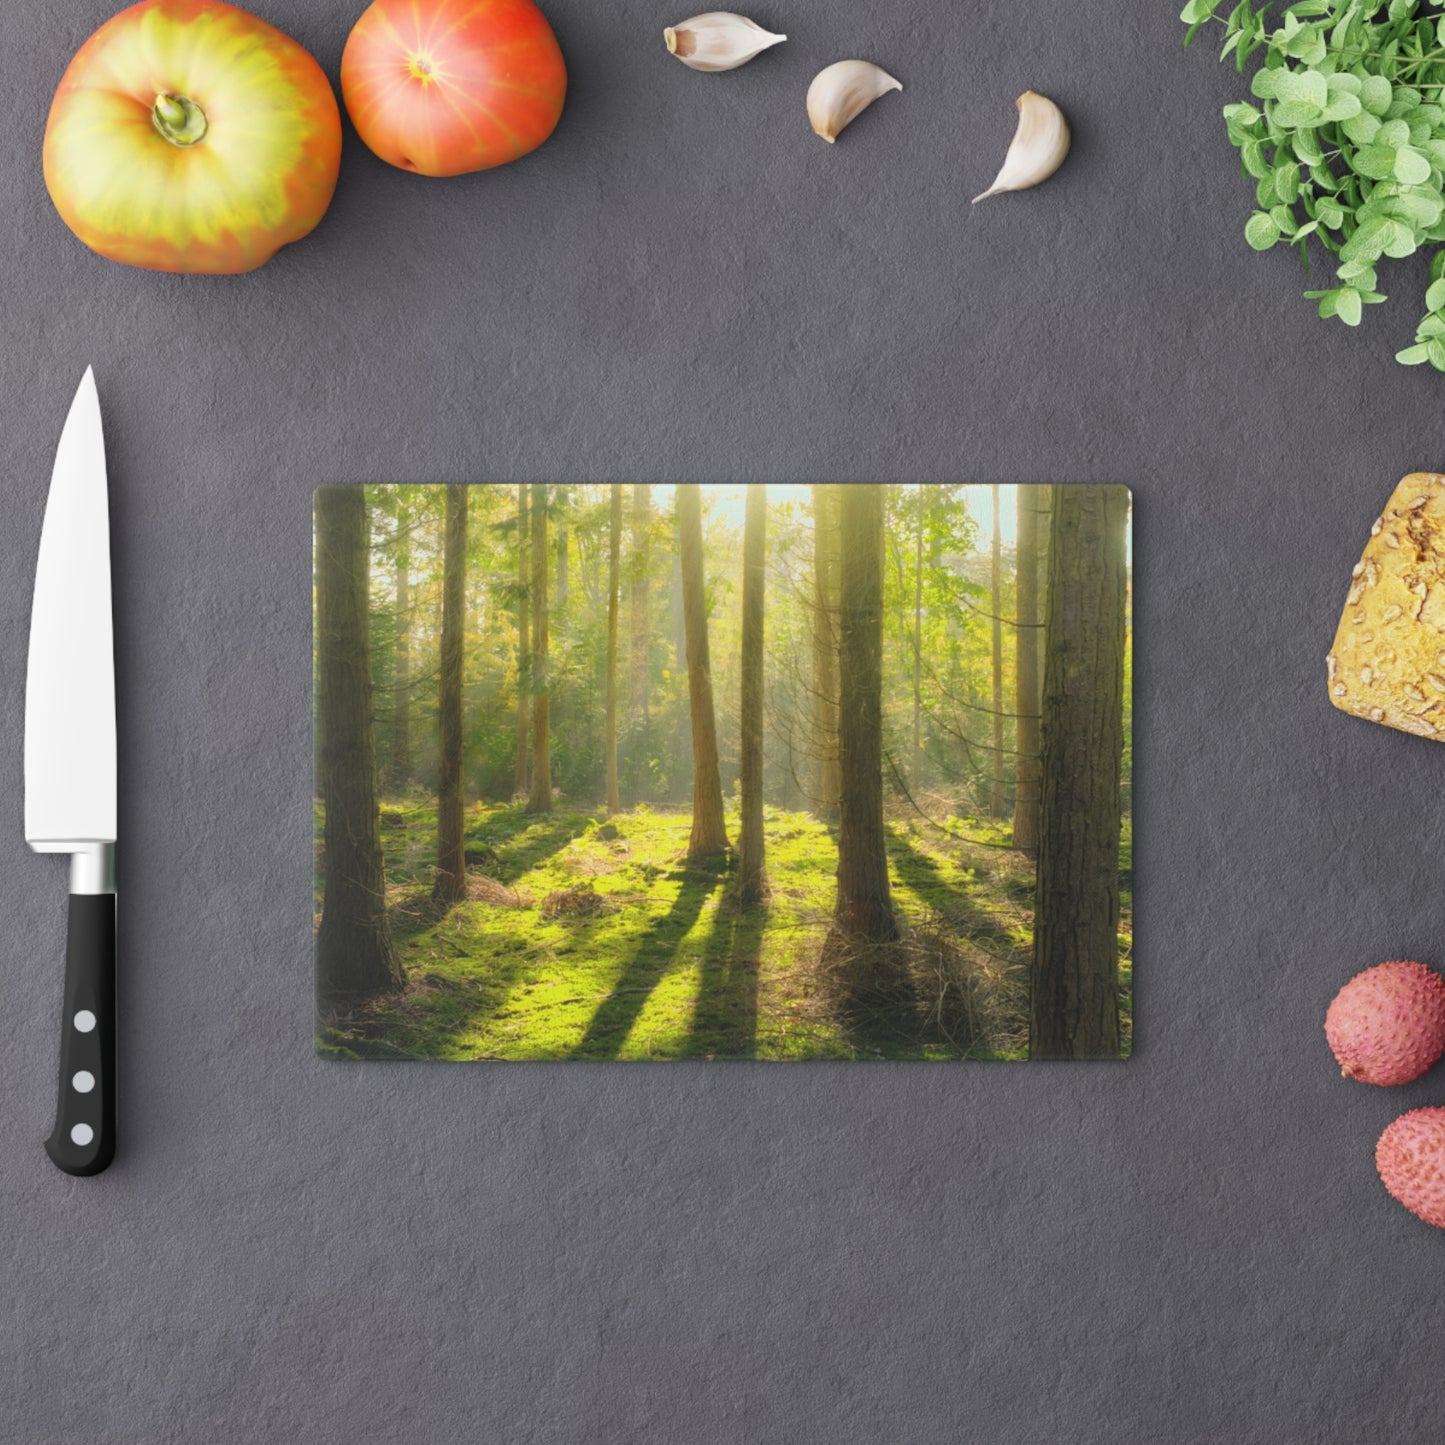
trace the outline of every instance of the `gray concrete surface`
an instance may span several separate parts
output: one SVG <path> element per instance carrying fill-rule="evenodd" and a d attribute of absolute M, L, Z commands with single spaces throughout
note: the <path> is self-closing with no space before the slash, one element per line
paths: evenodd
<path fill-rule="evenodd" d="M 1253 256 L 1240 237 L 1250 203 L 1217 114 L 1243 87 L 1204 50 L 1181 51 L 1176 5 L 923 0 L 909 7 L 779 0 L 754 17 L 794 38 L 735 75 L 694 75 L 664 54 L 660 31 L 680 10 L 549 0 L 573 80 L 563 125 L 542 152 L 502 173 L 431 183 L 383 167 L 348 133 L 338 198 L 319 232 L 249 279 L 174 279 L 121 269 L 82 250 L 47 203 L 38 155 L 51 90 L 108 0 L 12 6 L 0 59 L 6 142 L 0 155 L 0 863 L 6 920 L 0 976 L 0 1437 L 18 1445 L 224 1442 L 1268 1442 L 1437 1439 L 1445 1395 L 1438 1342 L 1445 1241 L 1388 1200 L 1372 1172 L 1374 1137 L 1404 1107 L 1445 1100 L 1445 1075 L 1391 1093 L 1343 1083 L 1321 1038 L 1325 1003 L 1356 966 L 1401 954 L 1443 963 L 1441 749 L 1333 713 L 1321 664 L 1365 529 L 1401 473 L 1445 466 L 1445 380 L 1390 360 L 1412 338 L 1423 266 L 1385 272 L 1398 297 L 1355 333 L 1316 320 L 1292 255 Z M 309 504 L 320 481 L 552 479 L 1124 481 L 1137 496 L 1137 1054 L 1123 1066 L 344 1066 L 316 1060 L 309 1042 Z M 123 755 L 121 1156 L 104 1177 L 68 1180 L 42 1154 L 53 1103 L 64 872 L 21 841 L 21 702 L 32 568 L 52 450 L 76 380 L 93 361 L 105 403 L 112 466 Z M 1031 86 L 1055 95 L 1075 122 L 1074 156 L 1045 189 L 972 208 L 1012 136 L 1014 95 Z M 816 68 L 850 54 L 877 59 L 904 80 L 832 148 L 809 134 L 802 97 Z M 310 47 L 333 77 L 358 0 L 265 0 L 256 8 Z"/>

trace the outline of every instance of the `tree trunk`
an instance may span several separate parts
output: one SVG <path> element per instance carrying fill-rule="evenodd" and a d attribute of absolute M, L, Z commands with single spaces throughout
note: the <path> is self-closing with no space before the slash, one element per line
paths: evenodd
<path fill-rule="evenodd" d="M 1120 792 L 1123 737 L 1127 491 L 1122 486 L 1053 487 L 1048 640 L 1042 726 L 1041 810 L 1030 1005 L 1030 1057 L 1037 1059 L 1115 1058 L 1119 1050 L 1118 971 Z"/>
<path fill-rule="evenodd" d="M 650 550 L 649 537 L 652 517 L 650 484 L 633 484 L 629 599 L 630 621 L 629 675 L 629 716 L 634 722 L 646 719 L 648 713 L 650 629 Z"/>
<path fill-rule="evenodd" d="M 392 786 L 398 792 L 405 792 L 410 782 L 410 553 L 409 516 L 398 504 L 398 534 L 395 557 L 396 574 L 393 715 L 393 740 L 391 764 Z"/>
<path fill-rule="evenodd" d="M 675 669 L 679 674 L 686 668 L 686 628 L 683 596 L 680 551 L 674 555 L 669 582 L 669 607 L 672 635 L 672 645 Z"/>
<path fill-rule="evenodd" d="M 764 639 L 766 529 L 766 488 L 760 484 L 748 484 L 746 496 L 742 596 L 740 739 L 740 801 L 739 856 L 736 894 L 741 903 L 754 903 L 763 897 L 766 889 L 763 815 Z"/>
<path fill-rule="evenodd" d="M 514 776 L 514 795 L 524 795 L 528 789 L 529 732 L 531 723 L 531 655 L 529 594 L 530 590 L 529 515 L 527 485 L 519 484 L 517 490 L 518 623 L 517 668 L 517 687 L 518 697 L 516 765 Z"/>
<path fill-rule="evenodd" d="M 319 785 L 324 808 L 325 881 L 321 923 L 317 931 L 315 958 L 317 996 L 322 999 L 394 991 L 405 985 L 405 974 L 392 942 L 385 907 L 385 879 L 377 799 L 369 641 L 369 565 L 365 493 L 361 487 L 322 487 L 316 494 L 318 702 L 319 706 Z"/>
<path fill-rule="evenodd" d="M 892 910 L 883 825 L 881 706 L 883 599 L 883 490 L 878 484 L 841 486 L 839 490 L 841 581 L 839 593 L 839 732 L 841 780 L 838 879 L 836 918 L 846 935 L 871 942 L 887 942 L 898 937 Z"/>
<path fill-rule="evenodd" d="M 438 731 L 439 736 L 438 845 L 433 899 L 445 907 L 465 899 L 467 887 L 464 848 L 464 806 L 462 688 L 468 493 L 467 487 L 455 485 L 447 487 L 443 568 L 443 600 L 440 657 Z"/>
<path fill-rule="evenodd" d="M 814 597 L 812 614 L 813 706 L 815 745 L 817 752 L 817 806 L 822 817 L 831 819 L 838 816 L 840 789 L 838 698 L 838 642 L 836 630 L 838 562 L 838 485 L 815 484 L 812 490 L 814 533 Z"/>
<path fill-rule="evenodd" d="M 532 751 L 533 755 L 531 787 L 527 808 L 528 813 L 549 813 L 553 807 L 550 761 L 550 679 L 549 674 L 547 500 L 545 484 L 533 484 L 531 502 L 532 570 Z"/>
<path fill-rule="evenodd" d="M 992 776 L 989 806 L 990 817 L 997 819 L 1005 813 L 1004 778 L 1004 736 L 1002 664 L 1002 591 L 1000 485 L 994 484 L 991 489 L 993 519 L 991 561 L 992 633 Z"/>
<path fill-rule="evenodd" d="M 552 512 L 556 519 L 557 556 L 556 569 L 557 580 L 555 604 L 559 613 L 566 607 L 569 596 L 569 534 L 567 522 L 567 509 L 569 497 L 569 488 L 559 485 L 554 488 Z"/>
<path fill-rule="evenodd" d="M 617 747 L 617 663 L 619 622 L 620 550 L 623 515 L 622 484 L 612 484 L 609 539 L 606 711 L 606 804 L 609 814 L 620 810 Z"/>
<path fill-rule="evenodd" d="M 913 649 L 913 695 L 912 760 L 909 770 L 910 783 L 916 787 L 921 764 L 922 668 L 921 660 L 922 644 L 922 618 L 925 500 L 925 484 L 919 484 L 917 491 L 916 544 L 915 555 Z"/>
<path fill-rule="evenodd" d="M 555 541 L 556 551 L 556 592 L 548 607 L 549 627 L 553 621 L 565 632 L 563 613 L 570 591 L 568 513 L 570 488 L 559 484 L 552 486 L 548 515 Z M 549 734 L 555 732 L 560 736 L 566 736 L 568 718 L 565 716 L 568 697 L 565 689 L 554 695 L 549 690 Z"/>
<path fill-rule="evenodd" d="M 728 845 L 724 820 L 708 642 L 707 608 L 703 567 L 700 493 L 697 484 L 678 484 L 675 490 L 677 524 L 682 565 L 694 771 L 692 827 L 687 857 L 702 858 L 724 853 Z"/>
<path fill-rule="evenodd" d="M 1017 778 L 1012 840 L 1013 848 L 1032 854 L 1038 847 L 1040 753 L 1040 710 L 1041 706 L 1039 632 L 1039 497 L 1042 487 L 1021 485 L 1017 487 L 1017 527 L 1016 650 L 1016 760 Z"/>
<path fill-rule="evenodd" d="M 1049 612 L 1052 507 L 1055 487 L 1042 484 L 1036 488 L 1037 524 L 1037 574 L 1038 596 L 1035 613 L 1041 625 L 1036 630 L 1036 659 L 1038 686 L 1038 713 L 1042 716 L 1044 675 L 1047 653 L 1047 623 Z"/>

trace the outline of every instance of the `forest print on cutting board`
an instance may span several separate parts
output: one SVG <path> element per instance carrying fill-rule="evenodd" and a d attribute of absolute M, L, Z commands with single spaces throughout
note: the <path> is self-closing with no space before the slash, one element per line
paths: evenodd
<path fill-rule="evenodd" d="M 792 1060 L 1119 1059 L 1132 1042 L 1131 531 L 1129 493 L 1122 486 L 574 484 L 324 487 L 315 495 L 315 967 L 317 1051 L 341 1059 L 532 1060 Z"/>

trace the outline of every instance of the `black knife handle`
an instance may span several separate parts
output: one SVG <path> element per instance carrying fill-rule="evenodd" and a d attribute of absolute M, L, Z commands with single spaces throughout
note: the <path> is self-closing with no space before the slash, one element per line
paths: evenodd
<path fill-rule="evenodd" d="M 115 894 L 70 894 L 66 958 L 58 1102 L 55 1127 L 45 1146 L 50 1158 L 63 1172 L 80 1177 L 101 1173 L 113 1160 L 115 1145 Z"/>

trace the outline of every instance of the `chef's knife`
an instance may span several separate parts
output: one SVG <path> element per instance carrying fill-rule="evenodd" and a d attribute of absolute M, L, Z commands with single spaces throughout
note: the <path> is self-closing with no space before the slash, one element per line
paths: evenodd
<path fill-rule="evenodd" d="M 35 852 L 70 854 L 70 890 L 57 1118 L 45 1149 L 56 1166 L 73 1175 L 99 1174 L 112 1161 L 115 1144 L 115 855 L 117 779 L 114 670 L 107 481 L 99 400 L 92 371 L 87 369 L 71 406 L 58 446 L 41 536 L 32 611 L 25 707 L 25 835 Z"/>

